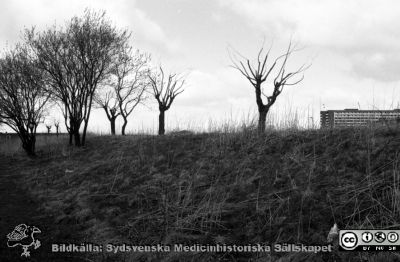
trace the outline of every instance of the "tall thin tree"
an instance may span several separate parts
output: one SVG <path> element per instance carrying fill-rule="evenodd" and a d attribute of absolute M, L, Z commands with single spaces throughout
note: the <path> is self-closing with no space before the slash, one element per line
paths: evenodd
<path fill-rule="evenodd" d="M 158 70 L 149 74 L 149 77 L 153 92 L 153 96 L 154 96 L 158 103 L 159 109 L 159 124 L 158 135 L 165 135 L 165 113 L 171 106 L 176 97 L 184 91 L 183 86 L 185 82 L 182 76 L 175 74 L 169 74 L 166 78 L 163 70 L 161 65 Z"/>
<path fill-rule="evenodd" d="M 150 60 L 150 56 L 148 54 L 142 53 L 138 50 L 134 51 L 131 46 L 127 45 L 121 49 L 112 68 L 112 85 L 114 89 L 119 109 L 119 112 L 123 120 L 121 131 L 121 135 L 125 135 L 129 116 L 138 105 L 146 99 L 146 91 L 149 86 L 148 75 L 148 64 Z"/>
<path fill-rule="evenodd" d="M 250 60 L 235 51 L 230 52 L 230 57 L 233 64 L 233 68 L 237 69 L 252 85 L 255 91 L 256 102 L 259 114 L 258 125 L 258 131 L 262 134 L 265 130 L 267 113 L 276 101 L 277 97 L 281 94 L 285 86 L 292 86 L 301 82 L 304 78 L 303 72 L 311 66 L 303 64 L 296 71 L 287 72 L 287 65 L 289 57 L 295 52 L 299 50 L 290 41 L 286 52 L 282 55 L 276 58 L 270 66 L 267 66 L 267 62 L 270 54 L 271 48 L 264 54 L 264 49 L 262 48 L 259 50 L 256 63 L 252 64 Z M 271 94 L 266 94 L 262 85 L 268 78 L 275 68 L 275 77 L 272 82 L 273 88 Z M 266 97 L 266 102 L 262 99 Z"/>

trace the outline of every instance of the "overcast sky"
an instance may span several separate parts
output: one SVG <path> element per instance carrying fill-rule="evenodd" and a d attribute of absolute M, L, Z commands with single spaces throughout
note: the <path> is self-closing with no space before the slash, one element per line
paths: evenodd
<path fill-rule="evenodd" d="M 296 86 L 287 87 L 279 98 L 273 113 L 277 119 L 289 119 L 296 112 L 304 124 L 312 118 L 318 123 L 320 109 L 366 108 L 389 109 L 398 107 L 400 92 L 399 88 L 400 72 L 400 2 L 393 0 L 378 1 L 368 0 L 302 0 L 146 0 L 128 1 L 120 0 L 106 1 L 72 0 L 68 1 L 52 0 L 0 0 L 0 44 L 4 47 L 18 40 L 24 27 L 36 26 L 39 30 L 55 23 L 60 24 L 75 15 L 81 15 L 86 7 L 106 11 L 109 18 L 117 25 L 131 30 L 133 34 L 132 45 L 151 54 L 155 65 L 161 63 L 170 71 L 189 73 L 185 92 L 177 98 L 167 115 L 167 128 L 207 127 L 210 122 L 218 123 L 240 119 L 255 112 L 254 90 L 247 80 L 232 68 L 227 49 L 232 47 L 247 57 L 254 58 L 262 45 L 268 48 L 272 45 L 271 55 L 275 56 L 283 53 L 291 38 L 304 49 L 294 54 L 289 63 L 289 69 L 295 69 L 304 63 L 313 65 L 305 72 L 304 81 Z M 150 100 L 149 106 L 135 109 L 130 119 L 128 130 L 156 129 L 158 116 L 154 101 Z M 96 109 L 90 124 L 90 130 L 107 132 L 109 128 L 104 113 Z"/>

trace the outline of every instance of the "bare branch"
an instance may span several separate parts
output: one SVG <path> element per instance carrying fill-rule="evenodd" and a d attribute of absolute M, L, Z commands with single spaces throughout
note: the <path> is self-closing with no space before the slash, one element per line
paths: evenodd
<path fill-rule="evenodd" d="M 6 52 L 0 60 L 0 121 L 7 125 L 19 135 L 24 149 L 28 155 L 35 155 L 36 130 L 39 123 L 43 122 L 46 105 L 50 98 L 49 94 L 46 93 L 44 72 L 38 66 L 38 61 L 32 56 L 30 47 L 24 45 L 17 45 L 14 49 Z"/>
<path fill-rule="evenodd" d="M 176 97 L 184 91 L 183 87 L 185 83 L 184 76 L 173 73 L 169 73 L 165 80 L 165 76 L 163 68 L 160 65 L 159 70 L 153 70 L 153 72 L 149 72 L 148 78 L 149 77 L 153 92 L 154 97 L 158 103 L 159 109 L 159 129 L 158 134 L 162 136 L 165 132 L 165 113 L 171 106 Z"/>
<path fill-rule="evenodd" d="M 130 35 L 126 30 L 119 30 L 106 19 L 105 12 L 95 12 L 87 9 L 82 17 L 73 17 L 65 26 L 59 28 L 55 26 L 40 33 L 36 33 L 33 29 L 26 32 L 26 40 L 30 45 L 39 61 L 38 65 L 46 74 L 48 85 L 48 91 L 52 96 L 63 104 L 63 114 L 66 127 L 70 135 L 70 144 L 72 144 L 72 136 L 75 136 L 75 145 L 79 146 L 85 143 L 86 132 L 96 92 L 99 86 L 106 82 L 112 71 L 113 60 L 118 56 L 120 48 L 128 42 Z M 82 137 L 79 135 L 82 122 L 84 122 Z"/>
<path fill-rule="evenodd" d="M 271 107 L 275 102 L 277 98 L 282 92 L 284 87 L 299 84 L 304 78 L 304 71 L 308 69 L 311 65 L 306 66 L 305 64 L 295 71 L 287 73 L 287 65 L 290 55 L 298 50 L 294 44 L 293 46 L 291 39 L 284 54 L 277 57 L 271 65 L 267 67 L 267 62 L 271 51 L 272 45 L 267 52 L 263 54 L 264 49 L 262 46 L 257 54 L 255 66 L 251 64 L 249 59 L 243 56 L 237 51 L 232 52 L 228 49 L 229 56 L 232 62 L 231 66 L 237 70 L 247 79 L 248 79 L 255 89 L 256 101 L 260 115 L 259 130 L 263 132 L 265 128 L 265 121 L 266 115 Z M 275 77 L 272 81 L 273 85 L 273 89 L 271 95 L 267 95 L 262 87 L 262 85 L 268 78 L 275 68 L 278 68 Z M 303 75 L 296 80 L 289 82 L 292 79 L 301 74 Z M 266 104 L 262 98 L 266 98 Z M 241 59 L 238 58 L 239 55 Z"/>

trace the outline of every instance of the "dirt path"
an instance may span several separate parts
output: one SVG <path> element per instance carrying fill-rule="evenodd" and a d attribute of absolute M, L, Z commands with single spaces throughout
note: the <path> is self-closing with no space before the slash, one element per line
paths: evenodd
<path fill-rule="evenodd" d="M 85 259 L 83 255 L 71 253 L 63 254 L 51 252 L 51 243 L 78 243 L 79 236 L 78 232 L 77 225 L 59 225 L 55 224 L 50 214 L 43 214 L 39 209 L 39 204 L 30 198 L 18 185 L 19 173 L 11 159 L 0 156 L 0 262 L 11 261 L 50 261 L 54 262 L 61 261 L 92 261 Z M 31 256 L 27 258 L 21 256 L 22 250 L 21 246 L 10 248 L 7 245 L 7 240 L 6 235 L 14 230 L 15 226 L 21 224 L 25 224 L 31 226 L 35 226 L 42 231 L 33 236 L 41 242 L 41 246 L 37 249 L 29 248 Z"/>

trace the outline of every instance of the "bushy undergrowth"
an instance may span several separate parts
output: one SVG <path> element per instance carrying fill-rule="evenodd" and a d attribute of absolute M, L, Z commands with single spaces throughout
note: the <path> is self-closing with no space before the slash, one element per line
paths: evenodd
<path fill-rule="evenodd" d="M 218 244 L 281 243 L 326 244 L 326 237 L 334 222 L 341 228 L 400 228 L 400 137 L 398 133 L 374 129 L 344 129 L 340 130 L 291 131 L 272 131 L 260 136 L 251 131 L 231 133 L 167 135 L 163 137 L 145 136 L 112 137 L 108 136 L 90 137 L 86 149 L 70 149 L 62 147 L 47 148 L 37 160 L 23 164 L 24 184 L 31 193 L 42 202 L 44 211 L 55 213 L 56 223 L 81 223 L 90 242 L 124 242 L 138 244 L 163 244 L 186 243 Z M 326 255 L 304 254 L 256 254 L 213 254 L 209 253 L 193 254 L 127 254 L 118 260 L 137 261 L 145 258 L 158 260 L 162 257 L 165 261 L 188 260 L 200 261 L 222 259 L 230 261 L 252 259 L 256 261 L 324 261 L 359 261 L 365 258 L 369 261 L 396 261 L 396 255 L 386 255 L 380 259 L 366 254 L 349 255 L 335 251 Z"/>

